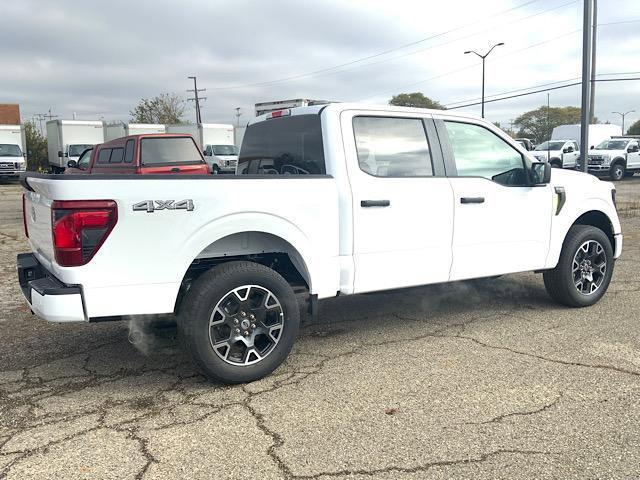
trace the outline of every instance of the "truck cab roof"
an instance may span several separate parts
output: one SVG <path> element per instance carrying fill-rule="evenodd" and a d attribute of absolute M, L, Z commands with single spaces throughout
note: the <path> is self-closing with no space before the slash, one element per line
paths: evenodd
<path fill-rule="evenodd" d="M 256 117 L 251 120 L 247 125 L 252 125 L 263 121 L 286 116 L 305 115 L 319 114 L 325 111 L 337 113 L 349 110 L 364 110 L 394 113 L 403 112 L 410 114 L 419 114 L 417 115 L 432 114 L 445 115 L 449 117 L 467 118 L 471 118 L 482 121 L 486 123 L 490 123 L 480 117 L 473 115 L 459 113 L 445 110 L 405 107 L 398 106 L 360 103 L 333 102 L 324 104 L 297 107 L 270 112 Z"/>

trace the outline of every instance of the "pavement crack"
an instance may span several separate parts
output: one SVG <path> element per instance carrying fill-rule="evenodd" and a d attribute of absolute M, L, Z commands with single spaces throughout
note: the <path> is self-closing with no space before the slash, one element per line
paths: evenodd
<path fill-rule="evenodd" d="M 412 467 L 405 467 L 393 466 L 377 469 L 348 469 L 332 472 L 322 472 L 311 475 L 292 475 L 290 478 L 297 480 L 314 480 L 323 477 L 331 477 L 354 476 L 356 475 L 373 477 L 389 473 L 421 473 L 433 468 L 442 467 L 477 464 L 482 463 L 496 456 L 509 454 L 518 455 L 552 455 L 552 452 L 532 450 L 508 449 L 499 449 L 494 451 L 482 454 L 475 458 L 469 458 L 454 460 L 439 460 Z"/>
<path fill-rule="evenodd" d="M 602 370 L 611 371 L 619 373 L 638 377 L 640 376 L 640 372 L 616 366 L 601 364 L 592 364 L 580 362 L 557 359 L 533 353 L 518 350 L 508 347 L 493 345 L 479 340 L 473 337 L 465 335 L 443 335 L 443 337 L 465 339 L 486 348 L 510 352 L 514 354 L 533 358 L 547 362 L 568 366 L 572 366 Z"/>
<path fill-rule="evenodd" d="M 521 417 L 534 415 L 543 412 L 552 408 L 558 404 L 563 395 L 562 393 L 557 397 L 553 401 L 533 410 L 512 412 L 499 415 L 489 420 L 481 422 L 465 422 L 464 425 L 485 425 L 493 423 L 499 423 L 503 420 L 507 418 L 516 417 Z"/>

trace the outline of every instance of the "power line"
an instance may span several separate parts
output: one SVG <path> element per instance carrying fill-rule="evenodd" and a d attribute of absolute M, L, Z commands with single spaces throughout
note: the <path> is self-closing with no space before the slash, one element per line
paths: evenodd
<path fill-rule="evenodd" d="M 314 76 L 331 75 L 339 74 L 353 69 L 373 66 L 414 55 L 430 50 L 447 45 L 476 36 L 481 33 L 493 30 L 497 26 L 495 26 L 482 30 L 476 31 L 470 34 L 452 39 L 445 42 L 429 46 L 428 47 L 387 58 L 375 62 L 371 62 L 361 65 L 356 65 L 342 70 L 320 73 Z M 577 3 L 578 0 L 573 0 L 558 6 L 524 17 L 509 22 L 509 26 L 511 26 L 522 21 L 559 9 L 569 5 Z M 275 84 L 280 82 L 270 82 L 261 86 L 267 86 Z"/>
<path fill-rule="evenodd" d="M 475 68 L 477 64 L 474 64 L 453 70 L 425 79 L 381 92 L 365 97 L 360 100 L 364 100 L 408 88 L 450 75 L 458 72 Z M 512 55 L 516 54 L 559 39 L 571 35 L 573 35 L 581 31 L 580 29 L 562 34 L 544 41 L 529 45 L 520 49 L 512 51 L 506 54 L 496 57 L 494 63 Z"/>
<path fill-rule="evenodd" d="M 561 89 L 579 85 L 583 82 L 575 82 L 569 84 L 553 87 L 538 90 L 530 92 L 507 96 L 489 100 L 485 100 L 485 103 L 491 103 L 525 96 Z M 597 82 L 608 82 L 629 81 L 633 81 L 640 80 L 640 77 L 632 77 L 630 78 L 599 79 L 594 80 Z M 481 102 L 476 102 L 449 108 L 447 110 L 452 110 L 457 109 L 480 105 Z"/>
<path fill-rule="evenodd" d="M 477 25 L 480 21 L 475 22 L 459 26 L 403 45 L 367 56 L 356 59 L 345 63 L 305 73 L 262 82 L 221 87 L 217 87 L 212 89 L 217 91 L 264 86 L 295 80 L 312 76 L 331 71 L 372 59 L 428 41 L 471 26 Z M 541 0 L 529 0 L 529 1 L 503 11 L 485 17 L 482 21 L 490 19 L 524 7 Z M 576 0 L 568 3 L 576 3 Z"/>

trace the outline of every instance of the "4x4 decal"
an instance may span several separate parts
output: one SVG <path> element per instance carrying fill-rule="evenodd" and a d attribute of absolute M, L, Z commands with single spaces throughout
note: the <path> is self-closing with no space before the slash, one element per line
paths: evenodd
<path fill-rule="evenodd" d="M 194 204 L 192 199 L 178 201 L 172 200 L 148 200 L 139 202 L 133 205 L 133 211 L 146 211 L 148 214 L 158 210 L 181 210 L 194 211 Z"/>

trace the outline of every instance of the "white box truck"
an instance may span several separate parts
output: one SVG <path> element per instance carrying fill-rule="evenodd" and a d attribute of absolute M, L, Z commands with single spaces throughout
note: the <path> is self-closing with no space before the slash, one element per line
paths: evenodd
<path fill-rule="evenodd" d="M 26 171 L 26 150 L 24 130 L 21 125 L 0 125 L 0 178 L 17 178 L 21 172 Z"/>
<path fill-rule="evenodd" d="M 108 141 L 119 138 L 131 135 L 161 133 L 166 133 L 165 125 L 161 124 L 148 124 L 134 123 L 116 122 L 118 123 L 106 124 L 104 127 L 104 141 Z"/>
<path fill-rule="evenodd" d="M 83 151 L 97 144 L 104 142 L 103 121 L 59 120 L 49 120 L 46 125 L 48 149 L 48 159 L 50 170 L 54 173 L 62 173 L 67 166 L 68 161 L 73 160 L 77 161 Z"/>
<path fill-rule="evenodd" d="M 185 124 L 183 125 L 167 125 L 166 129 L 167 133 L 182 133 L 192 135 L 203 152 L 205 160 L 213 174 L 226 173 L 235 173 L 238 157 L 238 149 L 235 144 L 234 131 L 233 125 L 229 124 Z"/>
<path fill-rule="evenodd" d="M 599 144 L 604 140 L 620 134 L 621 127 L 613 124 L 591 124 L 589 127 L 589 147 L 590 149 Z M 551 140 L 573 140 L 577 142 L 579 147 L 582 148 L 580 144 L 581 140 L 581 124 L 576 124 L 574 125 L 561 125 L 554 128 L 552 132 Z"/>

